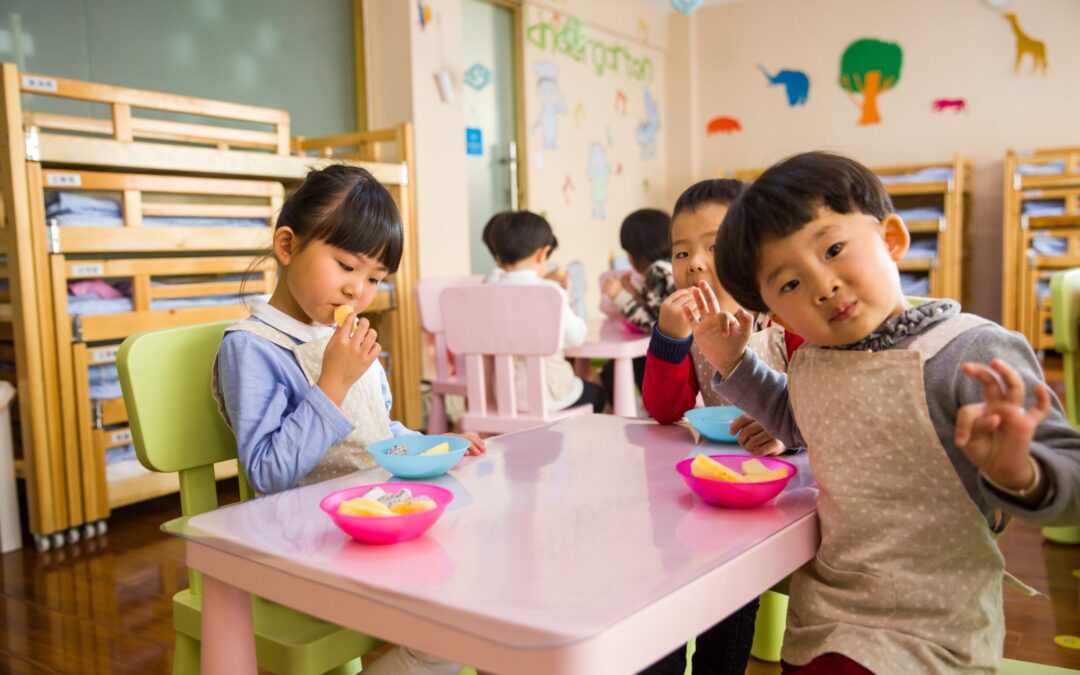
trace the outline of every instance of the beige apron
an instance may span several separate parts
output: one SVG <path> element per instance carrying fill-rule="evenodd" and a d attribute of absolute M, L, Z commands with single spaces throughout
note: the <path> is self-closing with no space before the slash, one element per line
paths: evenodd
<path fill-rule="evenodd" d="M 789 368 L 789 391 L 796 420 L 808 447 L 811 469 L 821 489 L 817 504 L 822 540 L 816 557 L 793 575 L 782 659 L 800 666 L 827 652 L 838 652 L 879 674 L 916 673 L 993 672 L 999 667 L 1005 633 L 1002 600 L 1004 561 L 987 521 L 968 495 L 937 436 L 929 414 L 923 378 L 923 364 L 963 332 L 990 322 L 962 313 L 941 323 L 915 339 L 909 348 L 876 352 L 828 350 L 806 345 L 799 349 Z"/>
<path fill-rule="evenodd" d="M 747 346 L 755 351 L 760 358 L 773 369 L 783 373 L 787 371 L 787 361 L 784 331 L 781 327 L 773 325 L 751 335 Z M 730 404 L 727 400 L 714 390 L 710 383 L 716 371 L 704 356 L 695 342 L 691 347 L 692 362 L 705 406 L 725 406 Z"/>
<path fill-rule="evenodd" d="M 368 445 L 392 436 L 382 391 L 378 368 L 371 366 L 349 390 L 340 408 L 355 426 L 351 434 L 326 452 L 314 469 L 301 479 L 299 486 L 322 481 L 359 470 L 366 470 L 377 465 L 366 451 Z M 292 352 L 310 384 L 315 386 L 321 373 L 323 356 L 330 336 L 298 345 L 287 335 L 260 321 L 243 320 L 227 328 L 225 332 L 244 331 L 254 334 Z M 217 369 L 215 364 L 212 387 L 223 417 L 228 422 L 217 380 Z"/>

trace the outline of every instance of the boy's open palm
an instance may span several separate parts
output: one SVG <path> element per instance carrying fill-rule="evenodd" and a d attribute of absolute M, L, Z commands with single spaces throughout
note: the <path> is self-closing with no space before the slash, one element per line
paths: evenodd
<path fill-rule="evenodd" d="M 728 377 L 740 361 L 753 330 L 753 316 L 741 308 L 734 315 L 721 310 L 718 299 L 707 282 L 703 281 L 691 288 L 693 296 L 693 310 L 690 305 L 683 306 L 683 314 L 693 329 L 694 340 L 705 357 L 724 378 Z"/>
<path fill-rule="evenodd" d="M 318 385 L 336 405 L 341 406 L 348 391 L 364 374 L 376 360 L 382 348 L 377 341 L 377 332 L 370 327 L 370 323 L 365 317 L 357 322 L 355 313 L 351 313 L 334 333 L 327 345 L 323 358 L 322 368 Z"/>
<path fill-rule="evenodd" d="M 1036 386 L 1034 406 L 1028 410 L 1024 406 L 1025 392 L 1023 382 L 1015 370 L 999 359 L 993 359 L 989 367 L 976 363 L 965 363 L 962 368 L 963 373 L 979 381 L 983 389 L 985 402 L 961 407 L 957 414 L 956 431 L 956 442 L 968 458 L 985 476 L 998 485 L 1012 490 L 1021 490 L 1030 486 L 1035 476 L 1030 457 L 1030 447 L 1036 427 L 1047 417 L 1050 405 L 1050 395 L 1047 386 L 1041 383 Z"/>

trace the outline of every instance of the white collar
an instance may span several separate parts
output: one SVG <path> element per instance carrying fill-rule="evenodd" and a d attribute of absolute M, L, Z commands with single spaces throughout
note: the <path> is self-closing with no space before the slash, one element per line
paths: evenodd
<path fill-rule="evenodd" d="M 539 275 L 535 269 L 518 269 L 520 270 L 504 271 L 502 275 L 502 279 L 514 279 L 531 278 L 538 279 Z"/>
<path fill-rule="evenodd" d="M 251 312 L 253 316 L 274 328 L 303 343 L 310 342 L 325 337 L 334 331 L 332 327 L 315 324 L 306 324 L 292 317 L 263 301 L 257 301 L 251 303 Z"/>

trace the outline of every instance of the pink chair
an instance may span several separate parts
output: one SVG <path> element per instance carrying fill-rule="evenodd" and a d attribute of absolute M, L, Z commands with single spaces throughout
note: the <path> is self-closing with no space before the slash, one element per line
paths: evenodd
<path fill-rule="evenodd" d="M 445 289 L 458 286 L 474 286 L 482 283 L 483 277 L 477 275 L 467 276 L 434 278 L 418 280 L 416 287 L 417 306 L 422 329 L 433 336 L 435 351 L 436 376 L 431 382 L 432 397 L 429 411 L 427 433 L 432 434 L 445 433 L 448 429 L 445 404 L 445 395 L 466 395 L 466 388 L 463 363 L 457 364 L 456 372 L 452 373 L 450 364 L 451 356 L 447 348 L 440 302 L 440 297 Z"/>
<path fill-rule="evenodd" d="M 467 406 L 462 425 L 465 430 L 498 434 L 526 429 L 558 419 L 591 412 L 589 405 L 555 411 L 549 410 L 546 392 L 544 358 L 561 352 L 563 345 L 562 309 L 564 296 L 556 289 L 546 285 L 507 285 L 446 288 L 441 299 L 447 347 L 466 361 Z M 525 359 L 527 411 L 521 410 L 516 399 L 514 357 Z M 489 397 L 486 357 L 491 357 L 493 369 L 494 406 Z"/>

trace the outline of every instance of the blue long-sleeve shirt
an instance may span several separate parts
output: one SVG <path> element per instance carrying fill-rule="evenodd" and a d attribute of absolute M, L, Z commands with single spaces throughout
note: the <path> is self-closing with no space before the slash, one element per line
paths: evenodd
<path fill-rule="evenodd" d="M 293 353 L 247 331 L 235 331 L 226 334 L 218 353 L 217 372 L 219 385 L 229 420 L 237 441 L 239 463 L 252 487 L 260 494 L 274 493 L 293 487 L 316 466 L 326 451 L 346 438 L 354 430 L 354 424 L 326 395 L 318 386 L 309 384 Z M 392 405 L 392 397 L 383 366 L 377 361 L 370 366 L 378 370 L 388 418 Z M 284 332 L 298 344 L 306 341 L 289 330 L 288 322 L 276 321 L 271 314 L 268 323 Z M 400 423 L 392 420 L 388 424 L 394 437 L 417 434 Z M 260 314 L 266 319 L 268 306 L 262 306 Z"/>

